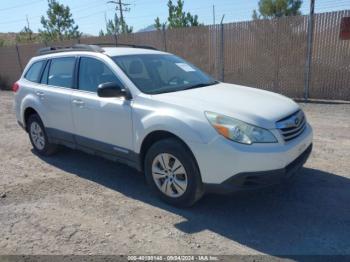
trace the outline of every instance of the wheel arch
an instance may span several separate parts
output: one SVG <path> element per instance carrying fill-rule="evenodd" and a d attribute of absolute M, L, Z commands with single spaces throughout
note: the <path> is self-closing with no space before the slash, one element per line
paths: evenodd
<path fill-rule="evenodd" d="M 153 131 L 146 135 L 141 144 L 139 156 L 140 158 L 140 165 L 141 171 L 144 171 L 144 162 L 146 154 L 150 147 L 155 143 L 161 140 L 166 139 L 172 138 L 175 139 L 181 143 L 188 151 L 192 156 L 199 171 L 200 170 L 198 164 L 194 154 L 193 153 L 191 149 L 183 139 L 171 132 L 163 130 L 155 130 L 157 131 Z"/>
<path fill-rule="evenodd" d="M 20 104 L 20 108 L 19 109 L 20 115 L 19 117 L 25 129 L 27 128 L 27 123 L 28 117 L 32 114 L 36 113 L 44 123 L 46 119 L 43 119 L 45 110 L 45 108 L 43 108 L 42 102 L 36 97 L 32 94 L 27 94 L 29 95 L 25 96 Z"/>
<path fill-rule="evenodd" d="M 31 115 L 36 114 L 40 117 L 39 113 L 34 108 L 29 106 L 30 107 L 28 107 L 24 110 L 23 117 L 24 123 L 23 123 L 26 130 L 27 131 L 28 131 L 27 128 L 28 128 L 27 124 L 28 120 Z"/>

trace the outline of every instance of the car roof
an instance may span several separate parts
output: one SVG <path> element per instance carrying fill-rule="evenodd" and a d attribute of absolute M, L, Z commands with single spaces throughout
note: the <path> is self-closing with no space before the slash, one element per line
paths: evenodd
<path fill-rule="evenodd" d="M 109 56 L 119 56 L 128 55 L 147 54 L 168 54 L 165 52 L 159 51 L 157 50 L 141 48 L 120 47 L 119 47 L 102 47 L 103 51 L 104 49 L 104 54 L 105 54 Z"/>

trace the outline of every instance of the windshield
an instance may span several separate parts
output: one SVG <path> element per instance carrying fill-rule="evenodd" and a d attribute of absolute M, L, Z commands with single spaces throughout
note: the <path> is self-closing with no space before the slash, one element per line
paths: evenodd
<path fill-rule="evenodd" d="M 157 94 L 162 93 L 202 87 L 219 83 L 191 64 L 176 56 L 165 54 L 144 54 L 142 55 L 131 55 L 111 57 L 115 62 L 141 91 L 148 94 Z"/>

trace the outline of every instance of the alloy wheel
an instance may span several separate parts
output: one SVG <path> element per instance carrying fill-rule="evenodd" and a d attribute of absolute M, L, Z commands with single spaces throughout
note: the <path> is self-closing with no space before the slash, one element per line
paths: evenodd
<path fill-rule="evenodd" d="M 38 150 L 43 150 L 45 146 L 45 138 L 44 133 L 41 127 L 40 126 L 37 122 L 32 122 L 30 128 L 30 133 L 33 143 Z"/>
<path fill-rule="evenodd" d="M 167 153 L 161 153 L 156 156 L 153 161 L 152 166 L 152 177 L 158 188 L 161 192 L 170 197 L 176 198 L 182 196 L 186 191 L 188 184 L 188 180 L 186 171 L 183 165 L 176 157 L 171 154 Z"/>

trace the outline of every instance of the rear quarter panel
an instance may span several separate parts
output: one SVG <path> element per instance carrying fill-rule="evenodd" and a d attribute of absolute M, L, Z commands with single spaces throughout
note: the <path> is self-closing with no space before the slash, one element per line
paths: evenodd
<path fill-rule="evenodd" d="M 38 96 L 35 94 L 36 90 L 40 89 L 37 84 L 33 83 L 29 83 L 29 82 L 23 79 L 22 79 L 18 82 L 20 86 L 20 88 L 18 92 L 17 92 L 15 96 L 15 100 L 16 116 L 18 121 L 24 125 L 26 124 L 25 121 L 24 117 L 25 111 L 27 108 L 33 108 L 39 115 L 44 123 L 47 122 L 45 111 L 45 109 L 42 104 Z"/>

